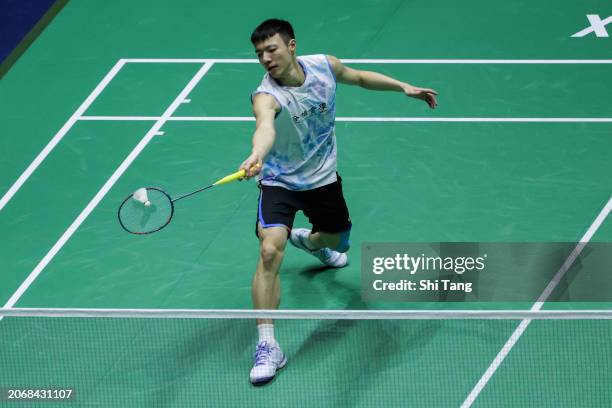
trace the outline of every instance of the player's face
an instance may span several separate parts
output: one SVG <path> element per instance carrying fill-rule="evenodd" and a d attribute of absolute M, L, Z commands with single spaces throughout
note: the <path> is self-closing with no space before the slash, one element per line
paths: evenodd
<path fill-rule="evenodd" d="M 255 45 L 255 50 L 260 63 L 273 78 L 281 78 L 290 66 L 295 50 L 295 46 L 296 44 L 294 39 L 290 40 L 287 45 L 279 34 L 275 34 L 275 35 Z"/>

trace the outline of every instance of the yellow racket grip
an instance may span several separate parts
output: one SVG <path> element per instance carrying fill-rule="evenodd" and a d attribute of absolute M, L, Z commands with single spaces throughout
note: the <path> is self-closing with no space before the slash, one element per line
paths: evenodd
<path fill-rule="evenodd" d="M 224 177 L 212 184 L 215 185 L 215 186 L 225 184 L 236 180 L 241 178 L 245 178 L 246 172 L 244 169 Z"/>
<path fill-rule="evenodd" d="M 243 169 L 224 177 L 212 184 L 214 185 L 214 186 L 228 183 L 246 177 L 246 171 Z M 257 165 L 252 168 L 257 168 L 261 166 Z"/>

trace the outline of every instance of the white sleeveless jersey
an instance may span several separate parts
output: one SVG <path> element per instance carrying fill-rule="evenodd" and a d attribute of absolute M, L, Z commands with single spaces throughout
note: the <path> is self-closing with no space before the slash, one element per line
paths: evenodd
<path fill-rule="evenodd" d="M 337 181 L 336 170 L 335 109 L 336 80 L 331 66 L 325 55 L 300 56 L 297 59 L 305 73 L 305 81 L 300 87 L 284 87 L 266 73 L 259 87 L 253 92 L 252 96 L 258 93 L 267 93 L 272 95 L 281 107 L 281 111 L 276 115 L 275 122 L 276 138 L 273 146 L 265 160 L 262 170 L 258 178 L 264 185 L 280 186 L 292 190 L 311 190 Z"/>

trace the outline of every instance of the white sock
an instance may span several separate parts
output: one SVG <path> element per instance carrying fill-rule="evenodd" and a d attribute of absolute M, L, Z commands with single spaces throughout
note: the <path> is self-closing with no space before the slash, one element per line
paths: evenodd
<path fill-rule="evenodd" d="M 259 341 L 266 341 L 269 343 L 273 344 L 277 344 L 277 343 L 274 337 L 274 325 L 272 324 L 259 324 L 257 326 L 259 334 Z"/>

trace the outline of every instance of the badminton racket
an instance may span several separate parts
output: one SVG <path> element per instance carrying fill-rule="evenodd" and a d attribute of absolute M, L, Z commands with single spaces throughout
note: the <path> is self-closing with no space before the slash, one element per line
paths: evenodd
<path fill-rule="evenodd" d="M 174 214 L 174 203 L 180 200 L 187 198 L 216 186 L 222 185 L 245 177 L 247 172 L 243 169 L 239 171 L 224 177 L 215 182 L 210 185 L 180 196 L 173 199 L 167 192 L 155 187 L 143 187 L 138 189 L 123 200 L 118 210 L 118 217 L 121 227 L 126 231 L 130 233 L 139 235 L 150 234 L 161 230 L 169 224 Z"/>

